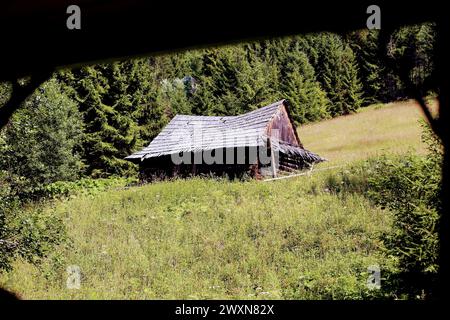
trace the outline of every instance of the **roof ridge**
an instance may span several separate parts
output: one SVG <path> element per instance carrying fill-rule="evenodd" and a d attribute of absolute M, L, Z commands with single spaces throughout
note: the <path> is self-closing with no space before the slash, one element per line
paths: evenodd
<path fill-rule="evenodd" d="M 223 116 L 217 115 L 219 116 L 215 116 L 207 115 L 209 116 L 199 115 L 177 114 L 171 119 L 173 119 L 178 116 L 181 117 L 190 117 L 217 118 L 228 118 L 241 117 L 249 114 L 255 112 L 262 110 L 269 109 L 269 108 L 278 106 L 282 104 L 287 100 L 283 99 L 278 101 L 262 107 L 247 112 L 242 114 L 231 116 Z"/>

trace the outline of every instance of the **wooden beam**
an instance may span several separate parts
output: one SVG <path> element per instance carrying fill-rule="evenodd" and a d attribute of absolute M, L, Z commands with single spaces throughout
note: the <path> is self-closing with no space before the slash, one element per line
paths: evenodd
<path fill-rule="evenodd" d="M 333 166 L 322 168 L 317 169 L 313 170 L 312 168 L 306 172 L 301 172 L 303 173 L 289 175 L 285 176 L 262 180 L 264 182 L 273 181 L 291 178 L 301 176 L 305 176 L 305 175 L 309 176 L 313 173 L 311 172 L 322 171 L 337 168 L 345 167 L 347 165 L 336 165 L 338 166 Z"/>
<path fill-rule="evenodd" d="M 270 148 L 271 158 L 271 165 L 273 179 L 277 177 L 277 171 L 276 167 L 275 158 L 274 152 L 272 147 L 270 138 L 268 138 L 268 144 Z"/>

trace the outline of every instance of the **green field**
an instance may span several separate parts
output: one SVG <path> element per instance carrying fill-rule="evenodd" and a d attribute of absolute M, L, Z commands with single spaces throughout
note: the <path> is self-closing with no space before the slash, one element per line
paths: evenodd
<path fill-rule="evenodd" d="M 312 175 L 270 182 L 232 182 L 225 180 L 192 179 L 157 183 L 139 187 L 116 189 L 94 195 L 82 195 L 47 205 L 44 210 L 48 214 L 63 217 L 70 240 L 36 266 L 19 260 L 14 263 L 14 271 L 0 275 L 0 285 L 17 292 L 25 299 L 234 299 L 356 299 L 370 297 L 373 293 L 366 288 L 367 268 L 374 263 L 387 268 L 392 262 L 380 252 L 380 235 L 391 230 L 391 214 L 374 206 L 361 195 L 340 196 L 332 193 L 326 188 L 326 181 L 333 170 L 316 172 Z M 372 106 L 359 113 L 301 127 L 298 132 L 305 147 L 331 160 L 320 166 L 345 165 L 383 152 L 404 152 L 411 148 L 421 153 L 425 147 L 420 143 L 419 109 L 411 103 L 399 103 L 382 106 Z M 81 289 L 66 289 L 67 269 L 70 264 L 79 266 L 82 272 Z"/>

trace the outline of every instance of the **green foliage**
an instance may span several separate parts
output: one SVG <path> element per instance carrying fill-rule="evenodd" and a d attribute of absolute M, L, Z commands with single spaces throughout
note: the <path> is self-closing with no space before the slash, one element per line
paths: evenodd
<path fill-rule="evenodd" d="M 196 89 L 192 96 L 193 106 L 192 110 L 194 114 L 211 115 L 236 115 L 250 111 L 274 101 L 275 93 L 271 85 L 273 77 L 273 66 L 262 63 L 258 57 L 246 51 L 244 46 L 239 46 L 218 48 L 205 50 L 202 55 L 201 66 L 197 71 L 192 74 L 196 82 Z"/>
<path fill-rule="evenodd" d="M 40 186 L 60 180 L 72 180 L 78 178 L 83 167 L 79 152 L 79 147 L 82 135 L 82 120 L 75 103 L 60 91 L 57 80 L 51 80 L 39 88 L 14 115 L 4 131 L 0 140 L 0 168 L 8 173 L 7 178 L 17 194 L 31 193 Z"/>
<path fill-rule="evenodd" d="M 191 111 L 192 106 L 189 100 L 189 89 L 190 83 L 187 79 L 183 78 L 176 78 L 172 81 L 167 80 L 169 79 L 164 79 L 161 83 L 157 103 L 162 106 L 168 111 L 170 117 L 173 117 L 177 114 L 192 114 L 192 109 Z"/>
<path fill-rule="evenodd" d="M 128 185 L 138 182 L 134 179 L 117 177 L 105 179 L 82 179 L 75 181 L 59 181 L 43 186 L 39 190 L 39 202 L 32 202 L 24 200 L 22 194 L 15 193 L 10 183 L 0 172 L 0 270 L 11 270 L 12 261 L 19 256 L 32 264 L 41 265 L 44 258 L 53 252 L 53 257 L 59 256 L 54 252 L 55 246 L 65 246 L 69 243 L 62 215 L 54 211 L 44 209 L 52 201 L 61 200 L 83 196 L 88 197 L 113 189 L 123 189 Z M 37 191 L 34 191 L 35 196 Z"/>
<path fill-rule="evenodd" d="M 5 82 L 0 82 L 0 108 L 9 100 L 11 92 L 11 87 L 9 83 Z"/>
<path fill-rule="evenodd" d="M 44 193 L 46 198 L 55 199 L 69 197 L 73 197 L 81 195 L 94 195 L 112 188 L 123 188 L 130 184 L 139 182 L 133 178 L 110 177 L 108 178 L 101 178 L 97 179 L 87 178 L 83 178 L 76 181 L 60 181 L 44 186 Z"/>
<path fill-rule="evenodd" d="M 164 123 L 163 110 L 156 102 L 157 94 L 155 88 L 155 80 L 148 60 L 132 60 L 123 62 L 86 67 L 76 70 L 63 72 L 59 76 L 65 84 L 65 90 L 79 103 L 79 108 L 83 115 L 85 127 L 83 145 L 83 151 L 87 166 L 87 173 L 95 177 L 109 176 L 115 174 L 129 174 L 135 171 L 136 167 L 131 163 L 123 159 L 138 147 L 142 147 L 142 138 L 148 139 L 156 135 Z"/>
<path fill-rule="evenodd" d="M 282 70 L 282 77 L 286 79 L 281 84 L 282 96 L 287 98 L 291 106 L 290 112 L 294 120 L 297 124 L 310 121 L 317 121 L 329 117 L 328 108 L 330 103 L 320 85 L 316 80 L 314 70 L 309 62 L 305 53 L 301 52 L 294 52 L 288 54 Z"/>
<path fill-rule="evenodd" d="M 330 100 L 329 111 L 332 116 L 345 115 L 355 111 L 363 104 L 362 95 L 362 85 L 358 74 L 358 70 L 355 57 L 353 52 L 349 45 L 339 36 L 335 34 L 325 33 L 306 36 L 305 47 L 315 70 L 318 79 Z"/>
<path fill-rule="evenodd" d="M 427 91 L 434 88 L 433 83 L 431 84 L 434 67 L 435 57 L 434 53 L 435 49 L 435 39 L 436 37 L 435 24 L 431 23 L 424 23 L 424 24 L 405 27 L 401 28 L 392 34 L 390 46 L 387 49 L 389 56 L 394 59 L 397 64 L 402 67 L 403 71 L 415 86 L 423 90 L 422 94 L 425 95 Z"/>
<path fill-rule="evenodd" d="M 36 262 L 47 255 L 54 246 L 64 240 L 64 228 L 60 217 L 50 214 L 43 213 L 39 205 L 31 205 L 29 200 L 38 200 L 41 196 L 46 185 L 59 180 L 73 180 L 79 177 L 82 169 L 82 163 L 78 151 L 82 133 L 82 120 L 75 103 L 62 93 L 56 80 L 50 80 L 41 86 L 24 104 L 14 115 L 5 129 L 0 132 L 0 269 L 8 269 L 13 259 L 17 257 L 22 257 L 32 262 Z"/>
<path fill-rule="evenodd" d="M 14 192 L 10 185 L 5 178 L 3 173 L 0 171 L 0 272 L 11 269 L 11 263 L 15 258 L 20 257 L 32 263 L 38 263 L 49 254 L 53 250 L 55 246 L 65 241 L 66 237 L 65 228 L 63 223 L 61 217 L 50 212 L 42 212 L 42 206 L 25 204 Z"/>
<path fill-rule="evenodd" d="M 371 104 L 379 102 L 386 102 L 396 98 L 386 93 L 388 84 L 392 86 L 392 81 L 389 81 L 393 76 L 389 74 L 382 58 L 382 51 L 379 44 L 379 30 L 368 30 L 366 29 L 353 32 L 347 36 L 347 40 L 355 55 L 358 65 L 363 87 L 363 96 L 366 103 Z M 399 92 L 399 88 L 397 88 L 396 93 L 398 96 Z"/>
<path fill-rule="evenodd" d="M 424 96 L 437 88 L 433 82 L 435 40 L 436 36 L 435 25 L 431 23 L 425 23 L 420 25 L 406 26 L 399 29 L 388 37 L 388 45 L 380 43 L 379 32 L 375 30 L 361 30 L 350 33 L 347 37 L 347 41 L 355 53 L 364 89 L 364 97 L 368 103 L 385 102 L 411 97 L 411 92 L 407 92 L 405 85 L 399 78 L 399 72 L 405 74 Z M 394 66 L 388 66 L 389 60 Z"/>

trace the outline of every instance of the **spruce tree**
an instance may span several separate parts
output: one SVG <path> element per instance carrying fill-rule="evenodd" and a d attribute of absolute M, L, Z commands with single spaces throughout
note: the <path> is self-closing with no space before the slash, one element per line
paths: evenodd
<path fill-rule="evenodd" d="M 435 42 L 436 35 L 435 24 L 431 23 L 425 23 L 425 24 L 409 26 L 401 28 L 392 34 L 389 45 L 387 49 L 387 55 L 395 61 L 394 66 L 396 73 L 405 72 L 409 82 L 417 89 L 422 90 L 423 96 L 430 90 L 435 90 L 434 74 Z"/>
<path fill-rule="evenodd" d="M 204 51 L 201 69 L 196 72 L 194 77 L 197 81 L 196 93 L 191 97 L 194 104 L 193 109 L 193 113 L 197 114 L 220 115 L 237 115 L 257 108 L 273 100 L 275 91 L 271 85 L 271 80 L 275 73 L 271 66 L 267 66 L 256 56 L 251 56 L 247 50 L 242 46 L 209 49 Z"/>
<path fill-rule="evenodd" d="M 316 80 L 314 70 L 308 60 L 306 54 L 300 51 L 295 51 L 288 54 L 282 70 L 282 95 L 287 98 L 291 105 L 291 113 L 294 120 L 297 124 L 312 121 L 316 121 L 330 117 L 327 109 L 329 102 L 324 91 L 321 89 L 320 85 Z"/>
<path fill-rule="evenodd" d="M 168 79 L 164 79 L 160 84 L 158 90 L 158 94 L 157 103 L 166 110 L 167 116 L 171 118 L 177 114 L 192 114 L 192 105 L 189 99 L 190 92 L 191 86 L 190 78 L 184 77 L 182 78 L 176 78 L 173 80 Z"/>
<path fill-rule="evenodd" d="M 148 64 L 148 60 L 142 59 L 91 66 L 72 71 L 67 71 L 60 74 L 61 79 L 65 82 L 67 91 L 78 101 L 80 110 L 83 114 L 85 126 L 85 131 L 83 144 L 84 152 L 84 157 L 88 166 L 88 174 L 99 177 L 115 174 L 121 175 L 130 173 L 135 170 L 135 166 L 124 158 L 143 145 L 142 139 L 147 140 L 156 135 L 164 123 L 163 109 L 156 104 L 156 84 L 152 82 L 151 68 Z"/>
<path fill-rule="evenodd" d="M 385 85 L 384 81 L 386 74 L 386 70 L 381 56 L 380 55 L 381 51 L 379 48 L 379 30 L 360 30 L 350 33 L 347 37 L 347 41 L 355 54 L 362 82 L 364 98 L 367 103 L 375 103 L 385 101 Z"/>
<path fill-rule="evenodd" d="M 351 113 L 357 110 L 363 104 L 362 91 L 362 86 L 358 71 L 356 60 L 353 52 L 349 45 L 344 42 L 341 36 L 329 33 L 320 33 L 322 34 L 309 35 L 303 43 L 303 47 L 313 65 L 316 72 L 317 78 L 326 92 L 327 96 L 330 101 L 329 108 L 329 113 L 333 116 L 343 115 Z"/>

